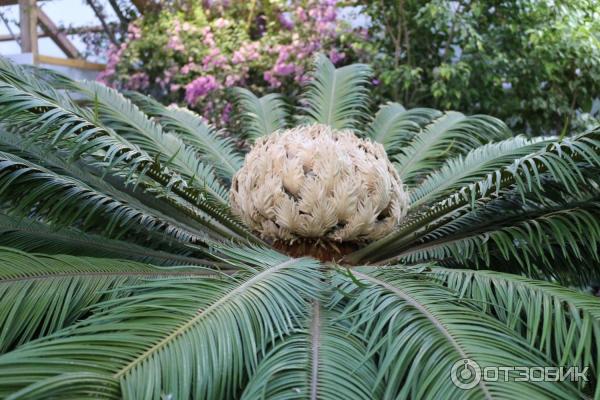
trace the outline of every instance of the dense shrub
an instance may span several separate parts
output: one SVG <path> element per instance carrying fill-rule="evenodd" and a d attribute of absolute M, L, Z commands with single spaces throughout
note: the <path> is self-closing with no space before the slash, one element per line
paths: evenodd
<path fill-rule="evenodd" d="M 591 102 L 600 94 L 600 3 L 594 0 L 553 1 L 547 0 L 500 1 L 496 0 L 468 1 L 436 0 L 371 0 L 356 2 L 364 6 L 363 12 L 371 17 L 369 32 L 371 40 L 363 44 L 381 82 L 377 91 L 380 98 L 397 101 L 408 107 L 419 106 L 463 110 L 475 113 L 488 113 L 502 118 L 513 127 L 535 135 L 545 133 L 560 133 L 570 126 L 590 126 L 590 110 L 597 111 Z"/>
<path fill-rule="evenodd" d="M 276 88 L 288 95 L 296 94 L 301 84 L 305 80 L 314 52 L 325 52 L 336 64 L 353 59 L 349 27 L 339 19 L 337 0 L 297 0 L 289 2 L 268 2 L 264 5 L 254 2 L 204 1 L 184 8 L 167 6 L 156 13 L 150 13 L 130 24 L 126 41 L 118 47 L 114 46 L 109 50 L 107 68 L 100 76 L 100 80 L 115 87 L 145 92 L 166 103 L 178 102 L 200 111 L 203 115 L 219 125 L 227 124 L 232 105 L 222 90 L 235 86 L 245 86 L 260 94 Z"/>

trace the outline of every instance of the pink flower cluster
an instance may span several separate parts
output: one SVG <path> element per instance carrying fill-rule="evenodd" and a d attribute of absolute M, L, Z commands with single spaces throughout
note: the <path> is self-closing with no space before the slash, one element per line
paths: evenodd
<path fill-rule="evenodd" d="M 132 23 L 128 25 L 128 31 L 127 36 L 128 40 L 138 40 L 142 38 L 142 31 L 140 27 L 135 23 Z"/>
<path fill-rule="evenodd" d="M 264 72 L 263 77 L 270 87 L 276 88 L 281 86 L 282 82 L 281 79 L 288 76 L 294 75 L 298 81 L 304 72 L 303 65 L 294 63 L 294 61 L 302 60 L 309 53 L 308 48 L 297 43 L 293 43 L 289 45 L 276 45 L 271 49 L 271 53 L 277 54 L 276 62 L 272 68 Z"/>
<path fill-rule="evenodd" d="M 261 55 L 259 51 L 260 45 L 258 42 L 247 42 L 243 43 L 239 50 L 233 51 L 232 62 L 234 64 L 239 64 L 251 61 L 254 61 L 259 59 Z"/>
<path fill-rule="evenodd" d="M 209 93 L 221 87 L 220 86 L 215 77 L 211 75 L 201 76 L 195 79 L 189 83 L 185 86 L 185 99 L 187 103 L 191 105 L 195 105 L 199 98 L 206 96 Z"/>
<path fill-rule="evenodd" d="M 173 26 L 171 30 L 169 39 L 166 47 L 175 51 L 176 52 L 184 52 L 186 49 L 183 43 L 181 38 L 180 33 L 183 27 L 179 20 L 176 19 L 173 24 Z M 189 27 L 189 25 L 185 27 Z"/>
<path fill-rule="evenodd" d="M 249 84 L 263 93 L 269 88 L 302 84 L 308 79 L 307 71 L 316 52 L 326 52 L 332 61 L 337 64 L 345 60 L 346 54 L 337 48 L 340 30 L 337 12 L 337 0 L 291 0 L 272 16 L 275 20 L 269 20 L 264 16 L 256 17 L 253 37 L 235 21 L 229 9 L 235 9 L 236 5 L 227 0 L 204 0 L 203 5 L 207 23 L 186 22 L 183 17 L 164 14 L 163 25 L 141 19 L 129 25 L 126 44 L 108 49 L 107 69 L 100 74 L 99 79 L 105 83 L 150 93 L 165 101 L 185 102 L 191 107 L 202 109 L 204 115 L 214 122 L 228 123 L 233 106 L 216 91 L 226 88 Z"/>
<path fill-rule="evenodd" d="M 193 61 L 190 56 L 190 58 L 189 63 L 183 65 L 181 68 L 179 72 L 183 75 L 187 75 L 191 72 L 199 70 L 199 66 L 194 62 Z"/>
<path fill-rule="evenodd" d="M 131 90 L 142 91 L 149 87 L 150 84 L 149 77 L 145 72 L 136 72 L 130 76 L 128 82 L 128 86 Z"/>
<path fill-rule="evenodd" d="M 294 75 L 294 81 L 302 83 L 308 79 L 305 73 L 306 62 L 315 52 L 322 51 L 325 43 L 334 41 L 337 36 L 337 0 L 314 0 L 309 3 L 310 7 L 308 11 L 301 7 L 297 7 L 291 15 L 280 14 L 279 20 L 282 27 L 297 26 L 299 30 L 303 31 L 301 36 L 298 32 L 292 34 L 292 40 L 290 44 L 276 44 L 270 50 L 271 54 L 276 54 L 277 58 L 273 67 L 264 72 L 263 77 L 270 87 L 281 87 L 283 78 Z M 337 64 L 345 59 L 345 54 L 333 48 L 328 54 L 333 63 Z"/>
<path fill-rule="evenodd" d="M 106 66 L 104 70 L 98 74 L 97 79 L 99 82 L 103 83 L 108 86 L 114 86 L 112 82 L 113 78 L 115 75 L 122 56 L 127 47 L 127 43 L 122 43 L 119 47 L 111 44 L 108 50 L 107 55 L 107 59 Z"/>
<path fill-rule="evenodd" d="M 175 51 L 181 52 L 185 51 L 185 47 L 181 41 L 180 37 L 177 35 L 172 35 L 169 39 L 168 43 L 166 47 Z"/>
<path fill-rule="evenodd" d="M 221 50 L 217 47 L 210 49 L 208 54 L 203 58 L 202 62 L 204 70 L 208 70 L 216 68 L 221 68 L 228 63 L 227 57 L 221 54 Z"/>
<path fill-rule="evenodd" d="M 98 75 L 97 80 L 109 86 L 114 86 L 112 83 L 113 78 L 117 71 L 118 66 L 124 53 L 127 49 L 127 42 L 123 42 L 118 46 L 111 44 L 107 53 L 106 69 Z M 142 38 L 142 29 L 135 23 L 130 23 L 128 27 L 127 37 L 129 41 L 138 40 Z M 145 80 L 138 77 L 133 79 L 136 85 Z"/>

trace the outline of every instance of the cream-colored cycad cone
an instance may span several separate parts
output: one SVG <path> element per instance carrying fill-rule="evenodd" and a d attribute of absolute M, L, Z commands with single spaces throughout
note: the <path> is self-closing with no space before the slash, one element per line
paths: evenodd
<path fill-rule="evenodd" d="M 246 157 L 244 165 L 233 178 L 230 198 L 233 211 L 252 229 L 260 233 L 264 238 L 291 243 L 299 239 L 305 239 L 336 242 L 357 242 L 373 240 L 390 233 L 404 216 L 408 206 L 408 196 L 397 173 L 380 144 L 358 138 L 349 130 L 332 130 L 328 125 L 314 124 L 277 132 L 258 141 Z"/>

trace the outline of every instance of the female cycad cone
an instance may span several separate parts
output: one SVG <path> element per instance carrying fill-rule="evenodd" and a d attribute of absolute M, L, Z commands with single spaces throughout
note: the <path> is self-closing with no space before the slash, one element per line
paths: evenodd
<path fill-rule="evenodd" d="M 291 244 L 300 239 L 317 242 L 360 242 L 373 240 L 390 233 L 404 216 L 407 210 L 408 197 L 394 168 L 380 144 L 358 138 L 350 130 L 333 130 L 329 126 L 316 124 L 278 132 L 259 140 L 246 157 L 244 165 L 233 178 L 230 200 L 233 209 L 250 228 L 260 233 L 264 238 Z"/>

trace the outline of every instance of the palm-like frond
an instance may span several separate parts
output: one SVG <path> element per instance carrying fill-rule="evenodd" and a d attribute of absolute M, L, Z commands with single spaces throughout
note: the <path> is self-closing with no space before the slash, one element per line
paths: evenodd
<path fill-rule="evenodd" d="M 257 370 L 251 377 L 241 397 L 248 400 L 263 399 L 366 399 L 380 398 L 381 390 L 373 387 L 376 377 L 376 367 L 372 359 L 365 359 L 366 347 L 361 339 L 347 333 L 348 327 L 332 318 L 336 315 L 325 309 L 315 301 L 310 321 L 306 329 L 288 336 L 272 348 L 261 362 Z"/>
<path fill-rule="evenodd" d="M 322 55 L 318 55 L 315 62 L 315 70 L 313 74 L 313 78 L 301 100 L 303 110 L 307 115 L 302 121 L 308 123 L 322 123 L 337 129 L 356 129 L 359 121 L 365 117 L 369 99 L 366 85 L 372 73 L 369 66 L 361 64 L 355 64 L 336 69 L 329 59 Z"/>
<path fill-rule="evenodd" d="M 509 165 L 515 160 L 535 152 L 547 145 L 552 139 L 528 139 L 518 136 L 495 143 L 491 143 L 475 148 L 463 156 L 448 159 L 443 165 L 412 190 L 410 202 L 411 208 L 416 208 L 433 200 L 446 196 L 467 185 L 481 180 L 488 174 L 498 169 Z"/>
<path fill-rule="evenodd" d="M 53 227 L 37 221 L 22 217 L 14 217 L 0 213 L 0 242 L 4 246 L 13 248 L 28 252 L 51 254 L 66 254 L 80 256 L 126 259 L 158 265 L 213 265 L 215 262 L 187 255 L 192 251 L 165 246 L 169 251 L 156 250 L 133 243 L 120 240 L 109 239 L 102 235 L 86 233 L 71 227 Z"/>
<path fill-rule="evenodd" d="M 597 380 L 600 357 L 596 348 L 596 340 L 600 333 L 600 299 L 547 282 L 532 280 L 524 277 L 487 270 L 476 271 L 435 267 L 422 271 L 424 275 L 444 284 L 462 298 L 472 300 L 474 305 L 500 321 L 519 334 L 554 361 L 555 365 L 577 365 L 582 369 L 587 366 L 591 366 L 589 375 Z"/>
<path fill-rule="evenodd" d="M 235 149 L 231 140 L 220 136 L 213 126 L 209 125 L 202 117 L 190 110 L 174 106 L 166 107 L 149 97 L 135 92 L 126 93 L 145 113 L 158 119 L 164 129 L 178 136 L 186 145 L 191 147 L 200 155 L 203 160 L 213 166 L 220 176 L 225 182 L 230 182 L 232 177 L 242 165 L 244 159 Z"/>
<path fill-rule="evenodd" d="M 229 208 L 223 205 L 221 201 L 204 188 L 197 185 L 190 187 L 194 177 L 188 181 L 155 160 L 138 146 L 129 142 L 110 129 L 98 125 L 91 114 L 83 111 L 77 112 L 64 108 L 58 103 L 32 92 L 23 90 L 9 84 L 0 82 L 0 120 L 8 122 L 15 121 L 19 124 L 25 118 L 31 133 L 27 140 L 46 138 L 53 144 L 59 142 L 70 145 L 70 157 L 77 158 L 84 154 L 96 157 L 104 164 L 107 171 L 117 168 L 129 178 L 135 175 L 137 180 L 146 177 L 158 185 L 167 189 L 182 199 L 218 221 L 234 232 L 253 240 L 230 214 Z M 204 220 L 205 225 L 211 226 L 210 221 Z"/>
<path fill-rule="evenodd" d="M 567 194 L 581 194 L 581 187 L 587 183 L 584 175 L 581 171 L 587 168 L 597 168 L 600 164 L 600 158 L 596 150 L 600 148 L 598 138 L 599 130 L 593 130 L 574 137 L 547 144 L 541 149 L 513 161 L 510 165 L 499 168 L 486 174 L 485 178 L 464 186 L 437 202 L 427 212 L 412 214 L 399 228 L 396 232 L 367 246 L 346 258 L 350 261 L 356 262 L 369 256 L 381 260 L 398 252 L 425 235 L 437 229 L 474 208 L 478 207 L 503 194 L 505 190 L 512 188 L 511 192 L 523 197 L 528 194 L 533 194 L 542 199 L 544 187 L 548 180 L 560 183 Z"/>
<path fill-rule="evenodd" d="M 403 147 L 408 145 L 415 135 L 419 133 L 424 126 L 442 115 L 441 111 L 425 108 L 416 108 L 407 110 L 401 105 L 397 103 L 389 103 L 381 107 L 370 124 L 367 129 L 367 133 L 371 139 L 383 145 L 390 156 L 402 150 Z"/>
<path fill-rule="evenodd" d="M 106 171 L 117 171 L 125 180 L 137 179 L 137 183 L 144 181 L 144 186 L 150 186 L 153 192 L 159 192 L 160 196 L 169 197 L 174 193 L 195 206 L 239 233 L 239 224 L 228 214 L 227 207 L 223 207 L 219 200 L 203 186 L 192 189 L 188 185 L 193 184 L 196 176 L 192 173 L 190 181 L 183 180 L 181 176 L 152 159 L 151 155 L 98 122 L 97 109 L 89 110 L 78 107 L 66 96 L 50 88 L 48 84 L 37 79 L 31 72 L 16 66 L 0 70 L 2 78 L 11 83 L 5 87 L 6 95 L 20 97 L 22 102 L 12 102 L 18 108 L 9 110 L 4 119 L 12 124 L 21 125 L 21 132 L 27 132 L 26 138 L 29 143 L 36 140 L 55 146 L 67 147 L 68 151 L 64 156 L 72 159 L 80 157 L 85 154 L 92 154 L 100 160 L 99 166 Z M 56 81 L 61 89 L 86 91 L 80 84 L 65 77 L 58 77 L 53 75 L 51 81 Z M 194 155 L 187 151 L 183 163 L 191 164 L 194 171 Z M 148 122 L 143 115 L 136 115 L 137 125 L 146 126 Z M 118 104 L 124 102 L 120 95 L 114 93 L 107 103 L 114 101 Z M 142 141 L 147 145 L 152 142 L 152 135 L 157 133 L 150 130 L 149 140 Z M 204 217 L 200 217 L 205 225 L 210 226 L 211 222 Z M 196 162 L 196 169 L 210 171 Z M 161 144 L 155 144 L 153 151 L 159 151 Z M 120 104 L 122 108 L 132 108 L 127 104 Z M 32 119 L 31 112 L 39 117 Z M 171 204 L 180 202 L 171 200 Z M 150 180 L 144 179 L 148 175 Z"/>
<path fill-rule="evenodd" d="M 582 260 L 599 261 L 596 251 L 600 238 L 600 205 L 596 199 L 588 199 L 580 202 L 565 203 L 544 207 L 519 207 L 518 203 L 498 202 L 464 215 L 425 236 L 419 244 L 415 244 L 405 251 L 400 251 L 397 257 L 408 262 L 416 262 L 426 260 L 453 260 L 455 264 L 490 267 L 497 259 L 512 261 L 511 272 L 525 272 L 529 277 L 557 279 L 565 283 L 584 283 L 600 278 L 597 268 L 586 269 Z M 561 262 L 561 269 L 555 269 L 556 262 Z M 501 218 L 497 215 L 499 211 L 504 211 Z M 506 211 L 514 206 L 515 211 Z"/>
<path fill-rule="evenodd" d="M 247 89 L 241 88 L 235 88 L 235 94 L 237 99 L 237 103 L 243 124 L 242 126 L 245 136 L 254 141 L 260 137 L 268 135 L 287 126 L 286 120 L 288 116 L 285 108 L 285 104 L 281 96 L 277 94 L 268 94 L 259 98 Z"/>
<path fill-rule="evenodd" d="M 466 116 L 457 112 L 448 112 L 426 126 L 422 132 L 413 136 L 412 140 L 404 147 L 399 150 L 399 154 L 394 157 L 400 176 L 404 182 L 411 185 L 419 181 L 419 178 L 439 168 L 447 157 L 458 154 L 464 154 L 472 149 L 492 140 L 508 137 L 508 129 L 500 120 L 487 116 Z"/>
<path fill-rule="evenodd" d="M 119 387 L 124 398 L 158 398 L 163 394 L 176 398 L 230 398 L 243 381 L 245 375 L 256 369 L 258 354 L 263 353 L 268 345 L 297 326 L 308 301 L 319 286 L 320 275 L 315 262 L 308 259 L 291 259 L 273 254 L 262 256 L 266 251 L 246 251 L 245 257 L 254 259 L 246 273 L 235 277 L 207 278 L 183 278 L 150 282 L 130 288 L 135 292 L 130 296 L 111 300 L 98 305 L 102 310 L 81 323 L 57 333 L 48 339 L 30 343 L 0 357 L 0 395 L 26 396 L 33 397 L 68 390 L 71 396 L 100 393 L 107 398 L 120 398 Z M 58 376 L 61 382 L 50 391 L 41 382 L 55 383 Z M 90 345 L 98 355 L 90 359 Z M 82 371 L 88 374 L 86 380 L 80 381 Z M 117 348 L 112 357 L 104 356 Z"/>
<path fill-rule="evenodd" d="M 146 151 L 151 156 L 159 160 L 164 165 L 175 170 L 186 179 L 189 186 L 202 188 L 207 191 L 217 200 L 226 203 L 228 194 L 223 185 L 219 182 L 214 174 L 213 168 L 201 162 L 194 151 L 186 145 L 183 141 L 173 134 L 163 131 L 162 126 L 151 120 L 132 103 L 117 91 L 95 82 L 81 82 L 74 85 L 93 102 L 94 109 L 98 112 L 100 120 L 122 137 Z"/>
<path fill-rule="evenodd" d="M 354 318 L 353 323 L 356 329 L 362 328 L 370 351 L 379 353 L 378 374 L 379 381 L 385 380 L 384 398 L 463 398 L 466 392 L 450 382 L 449 366 L 463 359 L 475 361 L 480 367 L 504 365 L 550 365 L 549 360 L 533 352 L 526 342 L 512 331 L 494 319 L 482 314 L 476 309 L 458 301 L 452 293 L 434 284 L 430 284 L 401 269 L 389 268 L 362 272 L 352 271 L 353 279 L 347 278 L 338 283 L 339 289 L 350 297 L 344 315 Z M 577 389 L 566 382 L 556 385 L 546 382 L 482 381 L 467 394 L 471 398 L 557 398 L 566 399 L 578 397 Z"/>
<path fill-rule="evenodd" d="M 75 322 L 89 312 L 88 308 L 102 301 L 124 297 L 130 293 L 129 287 L 135 283 L 156 278 L 170 278 L 180 276 L 205 276 L 210 272 L 201 270 L 161 269 L 136 262 L 94 258 L 82 258 L 67 256 L 54 256 L 26 254 L 13 249 L 0 247 L 0 352 L 5 352 L 9 349 L 27 342 L 33 338 L 48 335 Z"/>
<path fill-rule="evenodd" d="M 108 235 L 117 237 L 134 228 L 145 231 L 162 231 L 173 235 L 179 239 L 194 242 L 202 242 L 206 237 L 200 233 L 195 233 L 173 227 L 154 217 L 101 193 L 74 179 L 56 174 L 51 171 L 10 154 L 0 151 L 0 198 L 7 200 L 18 199 L 11 208 L 11 212 L 29 216 L 32 212 L 59 225 L 70 225 L 79 220 L 84 229 L 90 226 L 104 226 L 104 232 Z M 93 220 L 101 219 L 101 223 Z"/>
<path fill-rule="evenodd" d="M 178 236 L 181 232 L 181 237 L 193 238 L 197 236 L 214 235 L 214 232 L 205 225 L 200 223 L 200 217 L 190 218 L 189 215 L 182 216 L 180 210 L 170 204 L 172 200 L 168 194 L 163 194 L 162 199 L 153 198 L 129 185 L 122 179 L 116 176 L 107 177 L 103 172 L 101 167 L 96 167 L 94 160 L 86 157 L 77 161 L 69 160 L 68 151 L 43 147 L 43 143 L 39 145 L 26 141 L 20 134 L 0 131 L 0 151 L 22 158 L 34 165 L 48 171 L 57 176 L 76 183 L 84 188 L 90 189 L 98 195 L 127 206 L 152 220 L 160 221 L 163 227 L 167 237 Z M 101 231 L 106 231 L 107 225 L 105 220 L 91 219 L 86 222 L 91 225 L 96 221 L 102 227 Z M 85 204 L 79 206 L 85 208 Z"/>
<path fill-rule="evenodd" d="M 34 91 L 37 95 L 60 104 L 64 109 L 73 110 L 77 108 L 72 98 L 62 91 L 62 87 L 52 84 L 57 81 L 58 77 L 70 81 L 71 80 L 51 70 L 23 65 L 16 64 L 4 57 L 0 57 L 0 79 L 4 82 L 25 91 Z"/>

